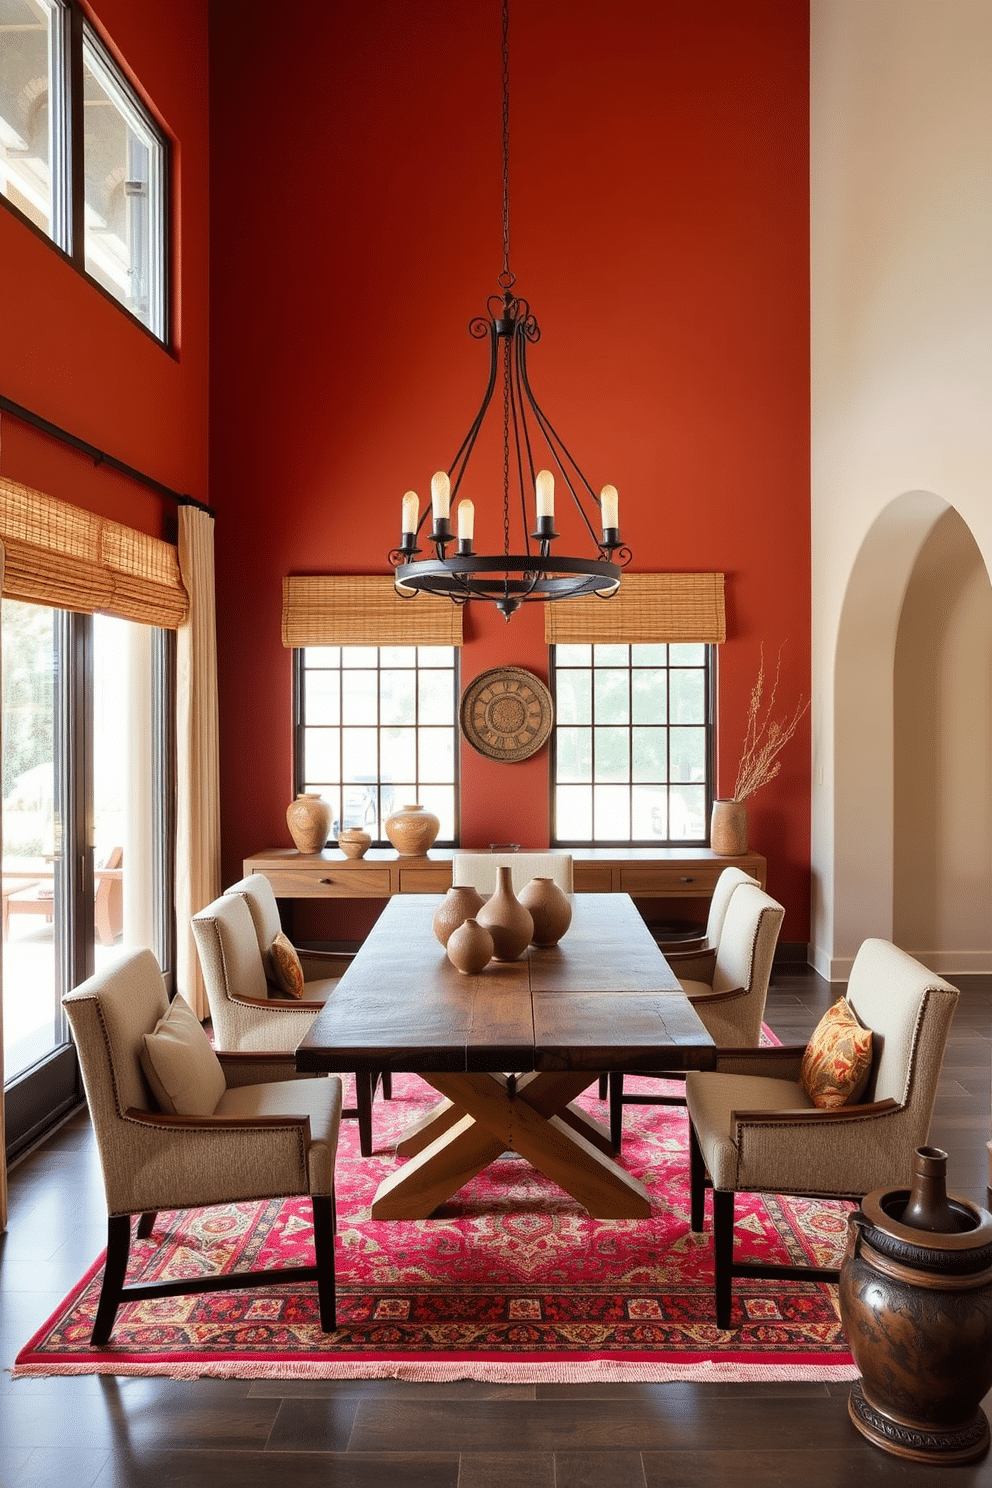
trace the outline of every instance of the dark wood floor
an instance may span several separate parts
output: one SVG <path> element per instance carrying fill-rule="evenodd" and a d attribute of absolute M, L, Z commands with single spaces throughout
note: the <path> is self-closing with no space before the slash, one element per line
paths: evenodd
<path fill-rule="evenodd" d="M 689 1488 L 735 1483 L 830 1488 L 846 1485 L 992 1486 L 992 1458 L 972 1467 L 935 1469 L 902 1462 L 866 1444 L 847 1419 L 847 1386 L 812 1384 L 720 1385 L 715 1384 L 494 1386 L 467 1381 L 440 1386 L 393 1381 L 176 1381 L 160 1378 L 69 1377 L 16 1380 L 0 1374 L 0 1488 L 173 1488 L 260 1488 L 267 1485 L 408 1488 Z M 97 1162 L 86 1118 L 78 1116 L 12 1170 L 10 1230 L 0 1242 L 0 1363 L 7 1370 L 17 1351 L 104 1246 L 105 1220 Z M 950 1188 L 984 1205 L 992 1046 L 992 976 L 956 978 L 961 990 L 930 1138 L 950 1153 Z M 802 1041 L 836 992 L 806 967 L 776 971 L 766 1018 L 784 1042 Z"/>

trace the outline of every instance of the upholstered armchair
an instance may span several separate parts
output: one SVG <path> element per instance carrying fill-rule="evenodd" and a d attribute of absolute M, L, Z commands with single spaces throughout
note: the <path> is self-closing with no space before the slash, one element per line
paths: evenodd
<path fill-rule="evenodd" d="M 865 1088 L 853 1103 L 820 1109 L 801 1080 L 804 1047 L 721 1051 L 718 1070 L 687 1074 L 686 1094 L 691 1126 L 691 1230 L 702 1231 L 707 1173 L 712 1183 L 717 1324 L 724 1329 L 730 1326 L 732 1276 L 836 1280 L 837 1272 L 804 1267 L 768 1267 L 734 1259 L 734 1197 L 737 1192 L 764 1192 L 858 1200 L 875 1188 L 908 1182 L 915 1148 L 926 1143 L 947 1034 L 958 995 L 956 989 L 889 942 L 873 938 L 863 944 L 852 967 L 846 998 L 858 1024 L 872 1032 L 871 1064 Z"/>
<path fill-rule="evenodd" d="M 753 883 L 735 883 L 726 903 L 709 980 L 697 980 L 682 976 L 677 961 L 671 961 L 685 993 L 719 1049 L 758 1045 L 773 961 L 785 908 Z M 683 1096 L 625 1092 L 622 1072 L 610 1075 L 609 1087 L 611 1138 L 618 1150 L 622 1139 L 622 1112 L 624 1104 L 684 1104 Z M 659 1078 L 678 1078 L 659 1071 Z"/>
<path fill-rule="evenodd" d="M 297 1078 L 291 1054 L 215 1054 L 188 1004 L 180 996 L 170 1005 L 158 965 L 150 950 L 126 952 L 63 999 L 75 1041 L 102 1167 L 108 1213 L 108 1244 L 104 1278 L 91 1343 L 102 1347 L 109 1340 L 119 1305 L 140 1299 L 277 1282 L 317 1281 L 321 1327 L 328 1332 L 336 1327 L 334 1263 L 334 1168 L 341 1111 L 341 1084 L 337 1078 Z M 194 1277 L 158 1284 L 124 1287 L 133 1215 L 139 1215 L 138 1236 L 150 1236 L 158 1210 L 178 1210 L 296 1195 L 309 1197 L 313 1210 L 315 1259 L 313 1267 Z"/>
<path fill-rule="evenodd" d="M 569 894 L 573 892 L 573 859 L 571 854 L 555 852 L 539 853 L 456 853 L 452 866 L 452 884 L 474 887 L 480 895 L 489 896 L 495 891 L 497 866 L 510 866 L 514 892 L 518 893 L 535 877 L 551 877 L 560 889 Z"/>
<path fill-rule="evenodd" d="M 206 987 L 215 1044 L 218 1050 L 294 1051 L 337 986 L 337 976 L 303 982 L 301 998 L 285 995 L 268 979 L 266 958 L 263 952 L 261 935 L 251 907 L 259 890 L 251 878 L 241 882 L 253 885 L 251 896 L 238 884 L 193 916 L 191 923 Z M 356 1077 L 356 1106 L 344 1109 L 343 1116 L 358 1117 L 361 1153 L 367 1156 L 373 1151 L 371 1114 L 375 1082 L 371 1075 Z M 265 945 L 269 946 L 280 932 L 277 912 L 274 933 Z M 347 958 L 338 963 L 343 972 Z M 272 887 L 263 879 L 270 896 Z"/>

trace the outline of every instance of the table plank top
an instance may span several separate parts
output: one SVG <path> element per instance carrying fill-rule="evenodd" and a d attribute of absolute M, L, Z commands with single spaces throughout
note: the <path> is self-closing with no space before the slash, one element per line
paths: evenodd
<path fill-rule="evenodd" d="M 441 898 L 435 895 L 402 895 L 391 900 L 296 1052 L 301 1071 L 506 1071 L 699 1067 L 711 1061 L 713 1044 L 628 895 L 572 895 L 573 923 L 557 948 L 530 948 L 519 961 L 491 964 L 477 976 L 465 977 L 452 967 L 431 929 L 432 916 Z"/>

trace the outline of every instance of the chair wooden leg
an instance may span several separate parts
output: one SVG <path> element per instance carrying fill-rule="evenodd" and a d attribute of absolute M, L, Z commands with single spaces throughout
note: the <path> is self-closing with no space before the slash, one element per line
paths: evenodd
<path fill-rule="evenodd" d="M 731 1326 L 732 1294 L 732 1269 L 734 1226 L 734 1192 L 713 1190 L 715 1295 L 717 1328 L 727 1331 Z"/>
<path fill-rule="evenodd" d="M 315 1195 L 312 1199 L 315 1257 L 320 1325 L 323 1332 L 333 1332 L 336 1328 L 336 1293 L 334 1248 L 335 1244 L 335 1215 L 333 1197 Z"/>
<path fill-rule="evenodd" d="M 598 1087 L 598 1097 L 601 1101 L 605 1101 L 608 1097 L 608 1090 L 609 1076 L 606 1074 L 601 1074 L 599 1078 Z"/>
<path fill-rule="evenodd" d="M 611 1140 L 615 1151 L 619 1152 L 622 1144 L 624 1072 L 620 1071 L 613 1071 L 609 1077 L 609 1111 Z"/>
<path fill-rule="evenodd" d="M 690 1121 L 689 1146 L 690 1168 L 690 1189 L 691 1195 L 690 1218 L 691 1231 L 699 1234 L 704 1228 L 705 1190 L 705 1163 L 700 1145 L 694 1128 Z"/>
<path fill-rule="evenodd" d="M 146 1239 L 151 1235 L 157 1216 L 158 1211 L 146 1211 L 140 1215 L 136 1231 L 136 1238 L 141 1239 Z"/>
<path fill-rule="evenodd" d="M 108 1217 L 108 1240 L 104 1275 L 97 1312 L 90 1342 L 93 1347 L 104 1347 L 109 1340 L 121 1298 L 125 1278 L 131 1238 L 131 1216 Z"/>
<path fill-rule="evenodd" d="M 392 1099 L 392 1088 L 391 1073 L 387 1071 L 382 1071 L 380 1075 L 383 1099 Z"/>
<path fill-rule="evenodd" d="M 373 1150 L 372 1131 L 372 1105 L 376 1078 L 370 1075 L 358 1073 L 355 1077 L 356 1099 L 360 1141 L 360 1151 L 363 1156 L 370 1156 Z"/>

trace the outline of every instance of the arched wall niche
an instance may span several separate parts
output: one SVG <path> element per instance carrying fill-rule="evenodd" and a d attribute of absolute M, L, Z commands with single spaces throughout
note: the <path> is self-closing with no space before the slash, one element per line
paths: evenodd
<path fill-rule="evenodd" d="M 892 939 L 943 973 L 992 970 L 992 591 L 988 571 L 969 528 L 955 509 L 934 493 L 918 491 L 897 496 L 879 515 L 867 533 L 850 573 L 840 620 L 834 670 L 834 837 L 832 978 L 845 979 L 860 943 L 869 935 Z"/>

